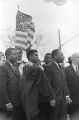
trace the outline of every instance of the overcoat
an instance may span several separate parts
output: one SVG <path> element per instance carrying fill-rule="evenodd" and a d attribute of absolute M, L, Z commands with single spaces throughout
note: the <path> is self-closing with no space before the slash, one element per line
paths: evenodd
<path fill-rule="evenodd" d="M 51 119 L 55 120 L 59 120 L 66 119 L 67 115 L 67 111 L 66 98 L 67 94 L 69 97 L 69 90 L 68 90 L 66 78 L 65 73 L 64 67 L 60 65 L 59 67 L 55 62 L 52 62 L 45 67 L 45 72 L 51 85 L 53 91 L 55 95 L 55 98 L 56 104 L 54 108 L 50 109 L 50 120 L 53 120 Z"/>
<path fill-rule="evenodd" d="M 12 103 L 13 107 L 15 108 L 20 107 L 21 103 L 20 95 L 19 82 L 19 75 L 18 77 L 14 70 L 12 66 L 7 62 L 6 62 L 1 66 L 0 67 L 0 107 L 5 107 L 6 104 L 11 103 Z"/>
<path fill-rule="evenodd" d="M 27 66 L 27 64 L 24 68 L 23 73 L 22 80 L 21 78 L 20 84 L 21 92 L 22 100 L 24 108 L 24 110 L 26 114 L 27 120 L 30 120 L 38 114 L 39 114 L 39 101 L 40 103 L 39 98 L 41 96 L 45 98 L 49 101 L 53 99 L 55 97 L 53 96 L 52 96 L 50 88 L 46 79 L 44 75 L 44 73 L 39 67 L 34 65 L 32 66 Z"/>

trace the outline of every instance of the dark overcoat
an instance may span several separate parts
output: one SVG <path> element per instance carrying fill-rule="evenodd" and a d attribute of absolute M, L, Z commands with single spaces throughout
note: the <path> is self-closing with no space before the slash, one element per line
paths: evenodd
<path fill-rule="evenodd" d="M 21 93 L 24 109 L 24 110 L 26 114 L 27 120 L 30 120 L 38 114 L 39 114 L 39 104 L 40 100 L 39 102 L 39 97 L 41 96 L 45 98 L 49 101 L 53 99 L 55 97 L 50 93 L 52 93 L 48 84 L 48 82 L 45 77 L 44 73 L 39 67 L 32 65 L 34 66 L 27 66 L 27 64 L 24 68 L 24 70 L 22 78 L 20 82 Z"/>
<path fill-rule="evenodd" d="M 67 108 L 66 103 L 66 96 L 69 95 L 69 91 L 68 90 L 66 78 L 65 73 L 63 66 L 58 67 L 55 62 L 53 62 L 49 64 L 45 67 L 45 72 L 51 85 L 53 91 L 55 95 L 56 104 L 55 108 L 51 109 L 50 112 L 50 120 L 53 120 L 51 119 L 56 120 L 61 120 L 65 117 L 66 117 L 67 114 L 66 111 L 67 113 L 66 106 Z"/>
<path fill-rule="evenodd" d="M 19 83 L 19 75 L 18 77 L 11 65 L 7 62 L 6 62 L 1 66 L 0 67 L 0 107 L 4 107 L 6 104 L 11 103 L 12 103 L 13 107 L 16 108 L 20 106 L 21 104 L 20 94 Z"/>

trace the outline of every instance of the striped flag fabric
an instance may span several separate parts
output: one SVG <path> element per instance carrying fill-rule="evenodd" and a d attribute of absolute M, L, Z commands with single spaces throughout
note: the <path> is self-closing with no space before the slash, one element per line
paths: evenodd
<path fill-rule="evenodd" d="M 32 16 L 26 14 L 22 12 L 18 11 L 17 15 L 16 16 L 16 34 L 15 47 L 20 48 L 23 50 L 29 49 L 27 48 L 32 45 L 31 44 L 31 43 L 34 37 L 35 30 L 35 26 L 33 22 L 32 21 Z"/>

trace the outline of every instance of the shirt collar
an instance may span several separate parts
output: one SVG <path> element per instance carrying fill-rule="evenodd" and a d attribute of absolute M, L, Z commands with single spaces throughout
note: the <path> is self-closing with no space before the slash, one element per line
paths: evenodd
<path fill-rule="evenodd" d="M 14 69 L 13 64 L 12 66 L 12 62 L 11 64 L 9 61 L 7 61 L 13 69 Z"/>
<path fill-rule="evenodd" d="M 53 61 L 57 66 L 59 69 L 59 66 L 57 62 Z"/>

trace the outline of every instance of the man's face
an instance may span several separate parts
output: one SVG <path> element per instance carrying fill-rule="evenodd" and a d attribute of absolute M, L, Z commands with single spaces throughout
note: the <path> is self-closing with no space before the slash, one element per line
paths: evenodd
<path fill-rule="evenodd" d="M 44 60 L 46 64 L 50 64 L 48 63 L 52 62 L 52 59 L 51 55 L 46 55 L 45 58 L 45 60 Z"/>
<path fill-rule="evenodd" d="M 64 59 L 64 56 L 61 50 L 60 51 L 59 49 L 58 54 L 56 57 L 58 63 L 63 63 Z"/>
<path fill-rule="evenodd" d="M 31 54 L 31 60 L 35 63 L 39 62 L 38 61 L 38 52 L 34 52 L 32 56 Z"/>
<path fill-rule="evenodd" d="M 11 63 L 15 63 L 17 60 L 18 51 L 16 50 L 11 50 L 11 56 L 10 54 L 9 59 Z"/>
<path fill-rule="evenodd" d="M 22 54 L 23 54 L 21 50 L 17 49 L 19 50 L 16 50 L 17 54 L 17 60 L 20 60 L 18 61 L 22 60 Z"/>

